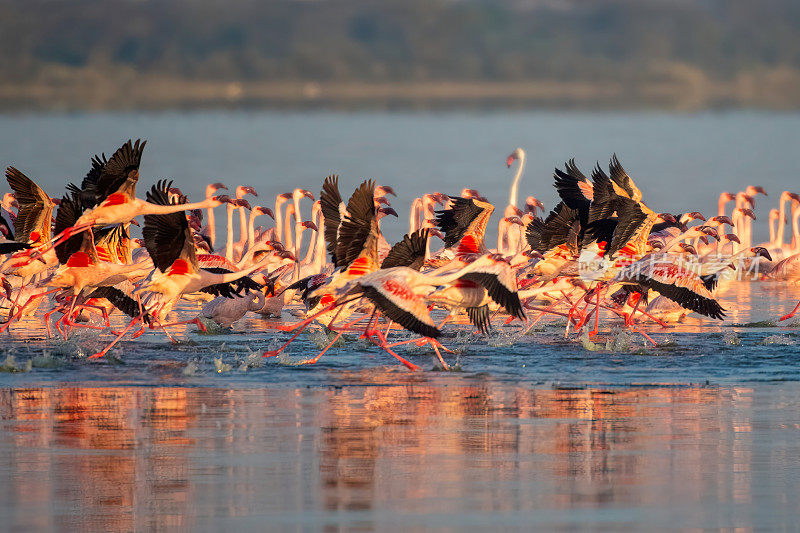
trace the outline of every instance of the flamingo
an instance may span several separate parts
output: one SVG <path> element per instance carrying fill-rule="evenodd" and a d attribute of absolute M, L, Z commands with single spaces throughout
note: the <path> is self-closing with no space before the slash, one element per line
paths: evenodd
<path fill-rule="evenodd" d="M 232 324 L 245 316 L 248 311 L 257 311 L 263 308 L 266 300 L 265 294 L 260 291 L 253 291 L 252 293 L 242 296 L 234 296 L 233 298 L 217 297 L 212 300 L 203 306 L 201 313 L 201 317 L 212 321 L 222 328 L 230 328 Z"/>

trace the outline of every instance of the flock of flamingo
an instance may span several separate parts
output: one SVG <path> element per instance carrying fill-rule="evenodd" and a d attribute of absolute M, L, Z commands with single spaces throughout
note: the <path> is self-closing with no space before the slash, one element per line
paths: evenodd
<path fill-rule="evenodd" d="M 3 196 L 0 223 L 2 308 L 6 316 L 1 332 L 41 309 L 49 337 L 53 327 L 64 339 L 77 327 L 109 331 L 114 339 L 92 358 L 103 356 L 124 337 L 136 338 L 149 329 L 168 333 L 171 326 L 194 323 L 203 332 L 212 323 L 227 328 L 250 312 L 277 319 L 275 329 L 292 334 L 281 347 L 263 354 L 277 357 L 306 327 L 322 328 L 331 340 L 319 354 L 299 364 L 316 363 L 344 333 L 357 333 L 414 370 L 420 367 L 398 354 L 401 344 L 430 345 L 444 368 L 449 367 L 441 353 L 450 351 L 439 342 L 446 323 L 468 325 L 479 335 L 517 319 L 527 331 L 546 316 L 566 321 L 565 335 L 597 335 L 601 318 L 649 337 L 640 327 L 646 321 L 666 328 L 693 312 L 720 321 L 726 314 L 716 298 L 736 276 L 788 283 L 800 282 L 800 195 L 787 191 L 780 194 L 778 207 L 770 212 L 770 242 L 753 246 L 751 234 L 755 197 L 766 193 L 760 186 L 720 196 L 717 214 L 708 218 L 698 212 L 675 214 L 653 212 L 643 201 L 642 194 L 614 155 L 606 172 L 598 163 L 587 179 L 572 160 L 554 171 L 554 184 L 561 200 L 546 217 L 543 204 L 531 196 L 518 208 L 518 191 L 525 164 L 525 152 L 518 148 L 507 158 L 507 166 L 517 165 L 508 200 L 499 223 L 496 249 L 487 248 L 486 231 L 495 207 L 474 189 L 463 189 L 458 197 L 435 192 L 413 200 L 408 235 L 391 246 L 380 231 L 384 216 L 398 214 L 389 206 L 393 188 L 364 180 L 345 203 L 335 174 L 325 179 L 317 201 L 313 193 L 299 188 L 276 197 L 271 207 L 251 206 L 246 197 L 258 197 L 253 187 L 237 186 L 232 197 L 216 194 L 227 187 L 220 183 L 208 185 L 204 201 L 191 203 L 171 181 L 157 181 L 142 200 L 135 195 L 145 141 L 127 142 L 109 157 L 95 155 L 80 186 L 70 183 L 61 199 L 53 198 L 14 166 L 5 171 L 12 192 Z M 199 311 L 190 320 L 170 321 L 171 311 L 182 300 Z M 216 240 L 215 208 L 224 206 L 226 219 L 225 243 Z M 109 316 L 116 311 L 129 317 L 121 328 L 113 328 Z M 275 221 L 267 230 L 255 223 L 263 215 Z M 132 237 L 131 225 L 138 226 L 141 219 L 141 238 Z M 792 240 L 786 239 L 786 224 L 791 220 Z M 234 235 L 234 219 L 238 214 L 239 236 Z M 396 337 L 401 328 L 412 333 Z M 781 320 L 794 316 L 799 305 Z"/>

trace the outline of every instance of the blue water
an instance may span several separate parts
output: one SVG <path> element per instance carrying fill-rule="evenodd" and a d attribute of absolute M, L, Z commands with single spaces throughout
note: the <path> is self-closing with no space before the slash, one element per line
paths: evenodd
<path fill-rule="evenodd" d="M 800 321 L 774 322 L 800 299 L 800 286 L 733 282 L 720 301 L 729 313 L 724 323 L 695 319 L 669 330 L 649 325 L 645 330 L 659 345 L 606 320 L 591 352 L 572 333 L 565 339 L 563 321 L 547 318 L 526 335 L 517 321 L 479 338 L 460 326 L 446 326 L 442 343 L 457 353 L 444 356 L 455 372 L 441 372 L 429 348 L 398 348 L 424 371 L 413 374 L 375 346 L 352 335 L 313 366 L 295 365 L 323 348 L 326 339 L 319 331 L 301 335 L 281 360 L 259 356 L 289 337 L 258 317 L 246 317 L 231 330 L 203 336 L 191 328 L 175 330 L 176 346 L 157 332 L 123 342 L 103 361 L 86 360 L 112 337 L 79 330 L 69 340 L 47 339 L 42 320 L 29 318 L 2 334 L 0 398 L 0 510 L 8 528 L 119 530 L 155 529 L 420 530 L 554 529 L 795 528 L 798 521 L 799 476 Z M 429 190 L 456 192 L 468 185 L 503 203 L 511 175 L 502 162 L 516 145 L 528 149 L 529 163 L 521 191 L 553 204 L 552 167 L 575 155 L 584 169 L 616 152 L 655 210 L 715 212 L 718 192 L 763 184 L 771 197 L 758 199 L 759 235 L 766 235 L 765 215 L 782 189 L 795 189 L 793 146 L 800 133 L 800 116 L 750 112 L 690 115 L 551 113 L 210 113 L 29 115 L 0 116 L 0 165 L 16 165 L 58 196 L 66 179 L 80 180 L 92 153 L 113 150 L 129 137 L 148 138 L 141 183 L 168 176 L 196 197 L 210 181 L 254 185 L 264 199 L 301 185 L 317 193 L 323 176 L 336 171 L 352 186 L 370 176 L 397 189 L 400 219 L 383 225 L 391 242 L 407 230 L 404 214 L 411 198 Z M 187 303 L 179 315 L 189 319 L 198 307 Z"/>

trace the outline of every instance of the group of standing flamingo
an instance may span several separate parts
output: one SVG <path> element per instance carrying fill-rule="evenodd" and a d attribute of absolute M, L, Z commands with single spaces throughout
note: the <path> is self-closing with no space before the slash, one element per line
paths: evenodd
<path fill-rule="evenodd" d="M 301 187 L 277 196 L 269 206 L 253 205 L 259 194 L 252 186 L 237 186 L 230 196 L 217 194 L 228 187 L 220 183 L 209 184 L 203 201 L 191 203 L 171 181 L 159 180 L 141 199 L 135 195 L 146 141 L 127 142 L 110 156 L 94 156 L 80 185 L 69 183 L 61 198 L 52 198 L 20 170 L 9 166 L 5 176 L 13 192 L 3 196 L 0 220 L 0 275 L 6 319 L 0 330 L 36 313 L 45 301 L 44 324 L 66 338 L 76 326 L 112 332 L 113 340 L 93 357 L 101 357 L 128 334 L 135 338 L 150 328 L 168 333 L 171 326 L 192 323 L 202 330 L 213 324 L 229 327 L 250 312 L 273 318 L 276 330 L 294 333 L 281 348 L 264 353 L 275 357 L 311 323 L 323 328 L 333 338 L 320 354 L 302 363 L 315 363 L 343 334 L 357 332 L 414 370 L 419 367 L 396 352 L 404 344 L 430 345 L 446 369 L 440 340 L 445 324 L 467 324 L 485 335 L 500 321 L 506 324 L 518 319 L 528 328 L 547 315 L 567 318 L 566 331 L 597 334 L 601 314 L 645 333 L 639 326 L 648 321 L 665 327 L 692 312 L 717 320 L 726 315 L 716 296 L 730 284 L 730 272 L 759 272 L 757 279 L 782 283 L 800 282 L 800 195 L 785 190 L 770 215 L 770 242 L 752 246 L 753 204 L 762 187 L 720 195 L 717 215 L 707 219 L 700 213 L 655 213 L 614 155 L 606 172 L 597 164 L 588 179 L 572 160 L 554 171 L 554 185 L 561 200 L 544 219 L 544 205 L 532 195 L 518 208 L 519 189 L 527 155 L 519 147 L 507 157 L 507 166 L 517 166 L 497 230 L 497 248 L 489 249 L 485 236 L 494 208 L 476 189 L 464 188 L 457 197 L 431 191 L 412 201 L 407 236 L 390 246 L 380 229 L 385 216 L 398 216 L 390 204 L 393 188 L 364 180 L 345 203 L 335 174 L 325 179 L 319 197 Z M 217 240 L 215 209 L 225 205 L 225 242 Z M 120 327 L 113 327 L 109 316 L 118 311 L 130 318 Z M 392 331 L 403 328 L 415 335 L 391 342 Z M 261 216 L 273 220 L 264 227 L 256 223 Z M 792 238 L 786 243 L 786 224 L 792 225 Z M 131 232 L 141 219 L 141 238 Z M 302 319 L 289 324 L 284 312 Z"/>

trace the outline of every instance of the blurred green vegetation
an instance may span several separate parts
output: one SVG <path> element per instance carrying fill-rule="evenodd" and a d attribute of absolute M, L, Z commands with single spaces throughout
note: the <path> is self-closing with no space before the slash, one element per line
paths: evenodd
<path fill-rule="evenodd" d="M 796 0 L 309 0 L 3 0 L 0 4 L 0 101 L 30 101 L 64 92 L 115 105 L 116 98 L 129 94 L 145 98 L 129 86 L 146 84 L 153 99 L 166 92 L 198 93 L 195 99 L 236 98 L 270 93 L 267 86 L 254 84 L 290 82 L 340 83 L 376 84 L 458 82 L 596 84 L 614 87 L 619 98 L 685 100 L 687 90 L 699 101 L 718 100 L 779 107 L 796 106 L 800 101 L 800 2 Z M 541 98 L 559 101 L 557 85 Z M 170 80 L 170 86 L 158 86 L 158 80 Z M 244 84 L 220 88 L 217 83 Z"/>

